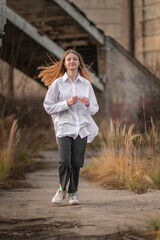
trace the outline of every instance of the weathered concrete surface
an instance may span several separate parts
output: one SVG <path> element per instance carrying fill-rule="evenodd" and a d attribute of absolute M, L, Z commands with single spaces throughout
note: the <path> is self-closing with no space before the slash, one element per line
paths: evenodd
<path fill-rule="evenodd" d="M 0 239 L 28 239 L 19 235 L 24 233 L 28 227 L 30 231 L 26 234 L 31 234 L 33 227 L 37 232 L 35 236 L 26 235 L 31 239 L 42 239 L 63 239 L 61 238 L 52 238 L 58 234 L 65 235 L 67 240 L 70 235 L 70 239 L 80 239 L 80 238 L 72 236 L 87 236 L 81 239 L 103 239 L 100 237 L 133 227 L 135 229 L 142 229 L 145 225 L 144 220 L 150 216 L 157 216 L 157 213 L 160 213 L 160 206 L 159 202 L 160 196 L 160 191 L 152 190 L 145 194 L 139 195 L 130 191 L 118 190 L 107 190 L 90 182 L 83 178 L 80 179 L 79 189 L 80 205 L 74 206 L 69 206 L 67 197 L 62 205 L 55 205 L 51 204 L 51 200 L 58 187 L 58 172 L 56 167 L 58 159 L 58 155 L 56 151 L 52 152 L 44 152 L 45 158 L 41 160 L 49 163 L 50 167 L 27 174 L 26 181 L 32 184 L 33 188 L 23 189 L 15 189 L 7 191 L 2 191 L 0 194 Z M 7 232 L 11 231 L 11 238 L 6 237 Z M 44 226 L 47 228 L 45 232 L 41 233 Z M 100 236 L 96 238 L 87 238 L 90 236 L 96 236 Z M 17 228 L 21 229 L 17 233 Z M 49 233 L 53 235 L 46 235 Z M 12 230 L 16 227 L 15 231 Z M 4 230 L 6 231 L 4 235 Z"/>

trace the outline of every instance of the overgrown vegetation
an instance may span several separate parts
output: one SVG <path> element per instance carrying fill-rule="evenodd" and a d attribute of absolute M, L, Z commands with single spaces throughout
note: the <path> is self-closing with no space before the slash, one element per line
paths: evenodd
<path fill-rule="evenodd" d="M 111 119 L 109 129 L 101 131 L 99 135 L 99 146 L 101 146 L 101 150 L 99 155 L 93 158 L 89 164 L 87 165 L 82 174 L 90 178 L 94 181 L 104 186 L 109 186 L 114 187 L 118 189 L 127 189 L 132 190 L 138 193 L 142 193 L 146 192 L 149 188 L 153 188 L 160 189 L 160 138 L 159 133 L 160 123 L 155 124 L 151 118 L 151 123 L 150 127 L 146 128 L 144 134 L 134 132 L 134 125 L 130 125 L 129 129 L 125 126 L 121 126 L 120 122 L 113 122 Z"/>
<path fill-rule="evenodd" d="M 150 216 L 146 221 L 148 229 L 147 230 L 146 236 L 147 235 L 151 235 L 155 237 L 155 240 L 160 240 L 160 216 Z"/>
<path fill-rule="evenodd" d="M 37 167 L 36 163 L 33 160 L 33 156 L 37 155 L 41 149 L 49 148 L 53 148 L 55 146 L 52 126 L 49 118 L 43 109 L 42 100 L 41 99 L 31 99 L 19 100 L 11 99 L 6 101 L 1 108 L 0 127 L 0 188 L 9 188 L 17 186 L 17 179 L 24 179 L 24 174 L 27 170 L 31 171 Z"/>

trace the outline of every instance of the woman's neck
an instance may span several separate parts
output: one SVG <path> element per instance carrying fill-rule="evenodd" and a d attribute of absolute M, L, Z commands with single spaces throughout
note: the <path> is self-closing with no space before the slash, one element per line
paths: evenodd
<path fill-rule="evenodd" d="M 74 82 L 77 78 L 78 74 L 78 71 L 67 71 L 67 74 L 70 79 Z"/>

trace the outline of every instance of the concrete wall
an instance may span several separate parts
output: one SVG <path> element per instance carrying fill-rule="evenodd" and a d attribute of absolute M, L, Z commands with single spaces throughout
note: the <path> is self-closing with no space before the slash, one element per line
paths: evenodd
<path fill-rule="evenodd" d="M 105 97 L 106 101 L 106 110 L 107 118 L 119 119 L 122 123 L 126 123 L 128 125 L 132 123 L 135 123 L 137 127 L 142 128 L 144 125 L 144 121 L 150 121 L 150 117 L 153 116 L 160 117 L 160 110 L 159 106 L 160 98 L 160 82 L 151 74 L 135 59 L 124 49 L 117 43 L 113 39 L 107 38 L 107 74 L 108 82 L 106 86 Z"/>
<path fill-rule="evenodd" d="M 160 0 L 133 0 L 133 7 L 131 4 L 132 0 L 69 0 L 76 5 L 85 13 L 88 18 L 96 24 L 96 26 L 103 30 L 106 36 L 111 36 L 117 41 L 127 50 L 132 52 L 134 48 L 134 56 L 159 78 L 160 78 L 160 69 L 159 71 L 160 60 Z M 133 19 L 131 18 L 133 13 Z"/>
<path fill-rule="evenodd" d="M 40 98 L 45 96 L 47 90 L 45 88 L 35 81 L 27 76 L 17 69 L 16 68 L 12 69 L 10 65 L 1 59 L 0 60 L 0 95 L 2 95 L 6 97 L 10 97 L 13 96 L 17 98 L 28 97 L 40 97 Z"/>
<path fill-rule="evenodd" d="M 144 121 L 150 121 L 150 117 L 153 116 L 160 118 L 160 111 L 159 107 L 160 99 L 160 81 L 149 72 L 145 67 L 146 67 L 158 76 L 160 44 L 160 30 L 159 26 L 160 20 L 160 0 L 87 0 L 69 0 L 77 5 L 95 25 L 104 31 L 105 35 L 113 37 L 116 41 L 108 37 L 106 50 L 107 58 L 100 63 L 103 76 L 106 70 L 108 82 L 107 82 L 105 91 L 98 98 L 101 112 L 109 121 L 110 118 L 118 119 L 123 123 L 130 124 L 134 122 L 138 128 L 144 128 Z M 144 66 L 141 65 L 134 57 L 129 54 L 126 50 L 133 53 L 135 56 Z M 119 43 L 126 49 L 124 49 L 117 43 Z"/>
<path fill-rule="evenodd" d="M 114 38 L 123 46 L 128 50 L 130 50 L 130 17 L 129 0 L 78 0 L 70 0 L 70 2 L 72 2 L 80 8 L 86 15 L 89 19 L 95 23 L 97 27 L 104 31 L 105 35 L 110 36 Z"/>
<path fill-rule="evenodd" d="M 153 71 L 153 73 L 160 77 L 160 72 L 159 68 L 160 60 L 160 0 L 135 0 L 135 9 L 134 7 L 135 15 L 135 57 L 151 70 Z"/>

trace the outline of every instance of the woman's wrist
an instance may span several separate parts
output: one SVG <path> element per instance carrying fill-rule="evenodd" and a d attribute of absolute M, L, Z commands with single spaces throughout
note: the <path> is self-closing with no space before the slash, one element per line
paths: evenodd
<path fill-rule="evenodd" d="M 86 104 L 86 107 L 89 107 L 90 105 L 90 103 Z"/>

